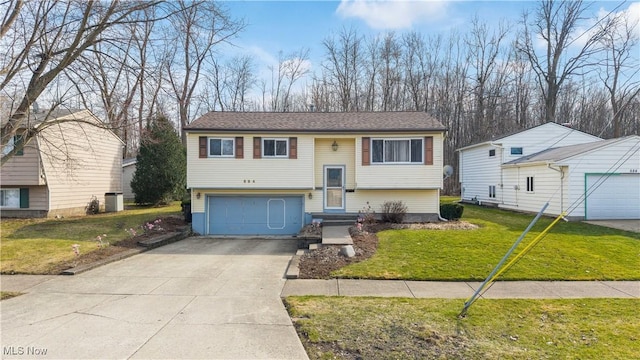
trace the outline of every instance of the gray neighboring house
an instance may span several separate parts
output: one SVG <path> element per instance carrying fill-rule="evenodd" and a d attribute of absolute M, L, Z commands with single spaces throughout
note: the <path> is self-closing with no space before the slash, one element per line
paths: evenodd
<path fill-rule="evenodd" d="M 24 125 L 37 130 L 37 135 L 20 151 L 2 166 L 0 180 L 0 209 L 2 217 L 50 217 L 58 215 L 83 215 L 93 198 L 97 199 L 102 207 L 105 202 L 105 193 L 118 193 L 122 191 L 122 166 L 123 142 L 112 132 L 102 126 L 103 122 L 88 110 L 60 110 L 31 112 Z M 18 134 L 7 143 L 2 145 L 2 150 L 5 154 L 22 141 Z"/>
<path fill-rule="evenodd" d="M 131 187 L 131 182 L 136 169 L 137 158 L 129 158 L 123 160 L 122 165 L 123 192 L 123 196 L 124 200 L 128 200 L 130 201 L 134 200 L 135 196 Z"/>

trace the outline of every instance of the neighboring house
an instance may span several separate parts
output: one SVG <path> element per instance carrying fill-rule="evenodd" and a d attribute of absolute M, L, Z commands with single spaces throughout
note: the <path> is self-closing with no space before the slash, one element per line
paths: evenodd
<path fill-rule="evenodd" d="M 135 196 L 131 187 L 131 182 L 136 169 L 137 158 L 131 158 L 127 159 L 124 159 L 122 163 L 123 192 L 123 196 L 124 200 L 134 200 Z"/>
<path fill-rule="evenodd" d="M 76 111 L 58 110 L 51 112 L 32 112 L 25 121 L 25 125 L 38 131 L 37 135 L 19 152 L 5 163 L 1 169 L 0 209 L 2 217 L 49 217 L 59 215 L 72 215 L 85 214 L 87 206 L 94 198 L 104 205 L 105 193 L 122 192 L 122 160 L 123 142 L 112 132 L 101 127 L 102 122 L 87 110 Z M 4 153 L 11 150 L 22 139 L 18 135 L 2 147 Z"/>
<path fill-rule="evenodd" d="M 640 219 L 640 136 L 633 135 L 625 137 L 576 145 L 552 148 L 508 162 L 503 165 L 503 201 L 499 207 L 523 211 L 538 212 L 548 200 L 550 205 L 544 213 L 556 216 L 563 211 L 567 212 L 567 218 L 571 220 Z"/>
<path fill-rule="evenodd" d="M 603 139 L 556 123 L 547 123 L 513 134 L 499 137 L 492 140 L 468 146 L 457 150 L 459 154 L 459 176 L 461 187 L 461 200 L 466 201 L 471 201 L 488 204 L 500 205 L 506 202 L 504 190 L 507 186 L 505 182 L 502 164 L 551 148 L 598 141 Z"/>
<path fill-rule="evenodd" d="M 385 201 L 403 201 L 408 208 L 407 221 L 437 220 L 439 212 L 439 194 L 442 184 L 444 126 L 424 112 L 290 113 L 262 113 L 210 112 L 187 126 L 187 187 L 191 189 L 192 229 L 199 234 L 242 235 L 297 234 L 303 225 L 324 214 L 356 214 L 370 206 L 377 214 Z"/>

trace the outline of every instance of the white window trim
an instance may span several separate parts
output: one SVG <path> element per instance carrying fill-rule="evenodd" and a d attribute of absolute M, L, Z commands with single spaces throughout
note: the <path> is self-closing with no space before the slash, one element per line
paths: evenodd
<path fill-rule="evenodd" d="M 261 149 L 263 158 L 289 158 L 289 138 L 262 138 Z M 266 155 L 265 152 L 265 141 L 272 141 L 270 140 L 275 141 L 274 146 L 276 146 L 276 149 L 274 149 L 274 154 L 277 147 L 277 142 L 280 141 L 284 141 L 286 145 L 285 146 L 285 154 L 283 155 Z"/>
<path fill-rule="evenodd" d="M 18 198 L 17 206 L 14 206 L 0 205 L 0 208 L 5 209 L 19 209 L 20 207 L 20 188 L 2 188 L 1 190 L 0 188 L 0 192 L 13 191 L 17 191 L 17 200 Z M 2 196 L 1 192 L 0 195 L 1 196 Z"/>
<path fill-rule="evenodd" d="M 399 164 L 402 165 L 407 164 L 409 165 L 424 164 L 424 160 L 425 156 L 424 152 L 424 138 L 418 138 L 371 138 L 370 147 L 370 164 L 375 165 L 381 165 L 390 164 L 395 165 Z M 411 147 L 411 140 L 419 140 L 421 143 L 421 161 L 411 162 L 412 161 L 406 162 L 396 162 L 386 161 L 385 157 L 384 146 L 384 141 L 409 141 L 409 150 Z M 373 157 L 373 141 L 382 139 L 383 143 L 383 162 L 374 162 Z M 410 155 L 411 151 L 410 149 Z"/>
<path fill-rule="evenodd" d="M 235 146 L 236 148 L 235 138 L 223 137 L 208 137 L 207 140 L 207 151 L 208 157 L 213 158 L 234 158 L 235 156 Z M 232 154 L 230 155 L 223 155 L 225 154 L 217 155 L 212 155 L 211 152 L 211 140 L 232 141 Z M 221 145 L 221 151 L 223 148 L 222 143 Z"/>

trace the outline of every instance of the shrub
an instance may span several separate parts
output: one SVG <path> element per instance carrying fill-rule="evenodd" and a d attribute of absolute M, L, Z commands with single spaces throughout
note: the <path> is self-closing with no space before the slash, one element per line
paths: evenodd
<path fill-rule="evenodd" d="M 463 213 L 464 208 L 462 205 L 458 204 L 444 204 L 440 205 L 440 216 L 448 220 L 456 220 L 461 218 Z"/>
<path fill-rule="evenodd" d="M 398 223 L 402 223 L 407 211 L 406 205 L 401 201 L 387 201 L 382 204 L 382 208 L 381 215 L 384 222 Z"/>
<path fill-rule="evenodd" d="M 366 204 L 362 209 L 358 211 L 358 215 L 357 224 L 366 224 L 364 225 L 374 224 L 376 221 L 375 214 L 368 201 Z"/>

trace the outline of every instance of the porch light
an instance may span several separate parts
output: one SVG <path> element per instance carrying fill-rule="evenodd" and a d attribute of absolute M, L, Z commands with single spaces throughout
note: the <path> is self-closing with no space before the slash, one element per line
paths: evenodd
<path fill-rule="evenodd" d="M 308 194 L 308 198 L 311 199 L 312 199 L 313 195 L 310 191 Z"/>
<path fill-rule="evenodd" d="M 199 191 L 196 195 L 196 198 L 199 199 L 201 198 L 201 194 Z"/>
<path fill-rule="evenodd" d="M 339 146 L 337 142 L 334 140 L 333 144 L 331 146 L 333 151 L 337 151 L 338 150 L 338 146 Z"/>

